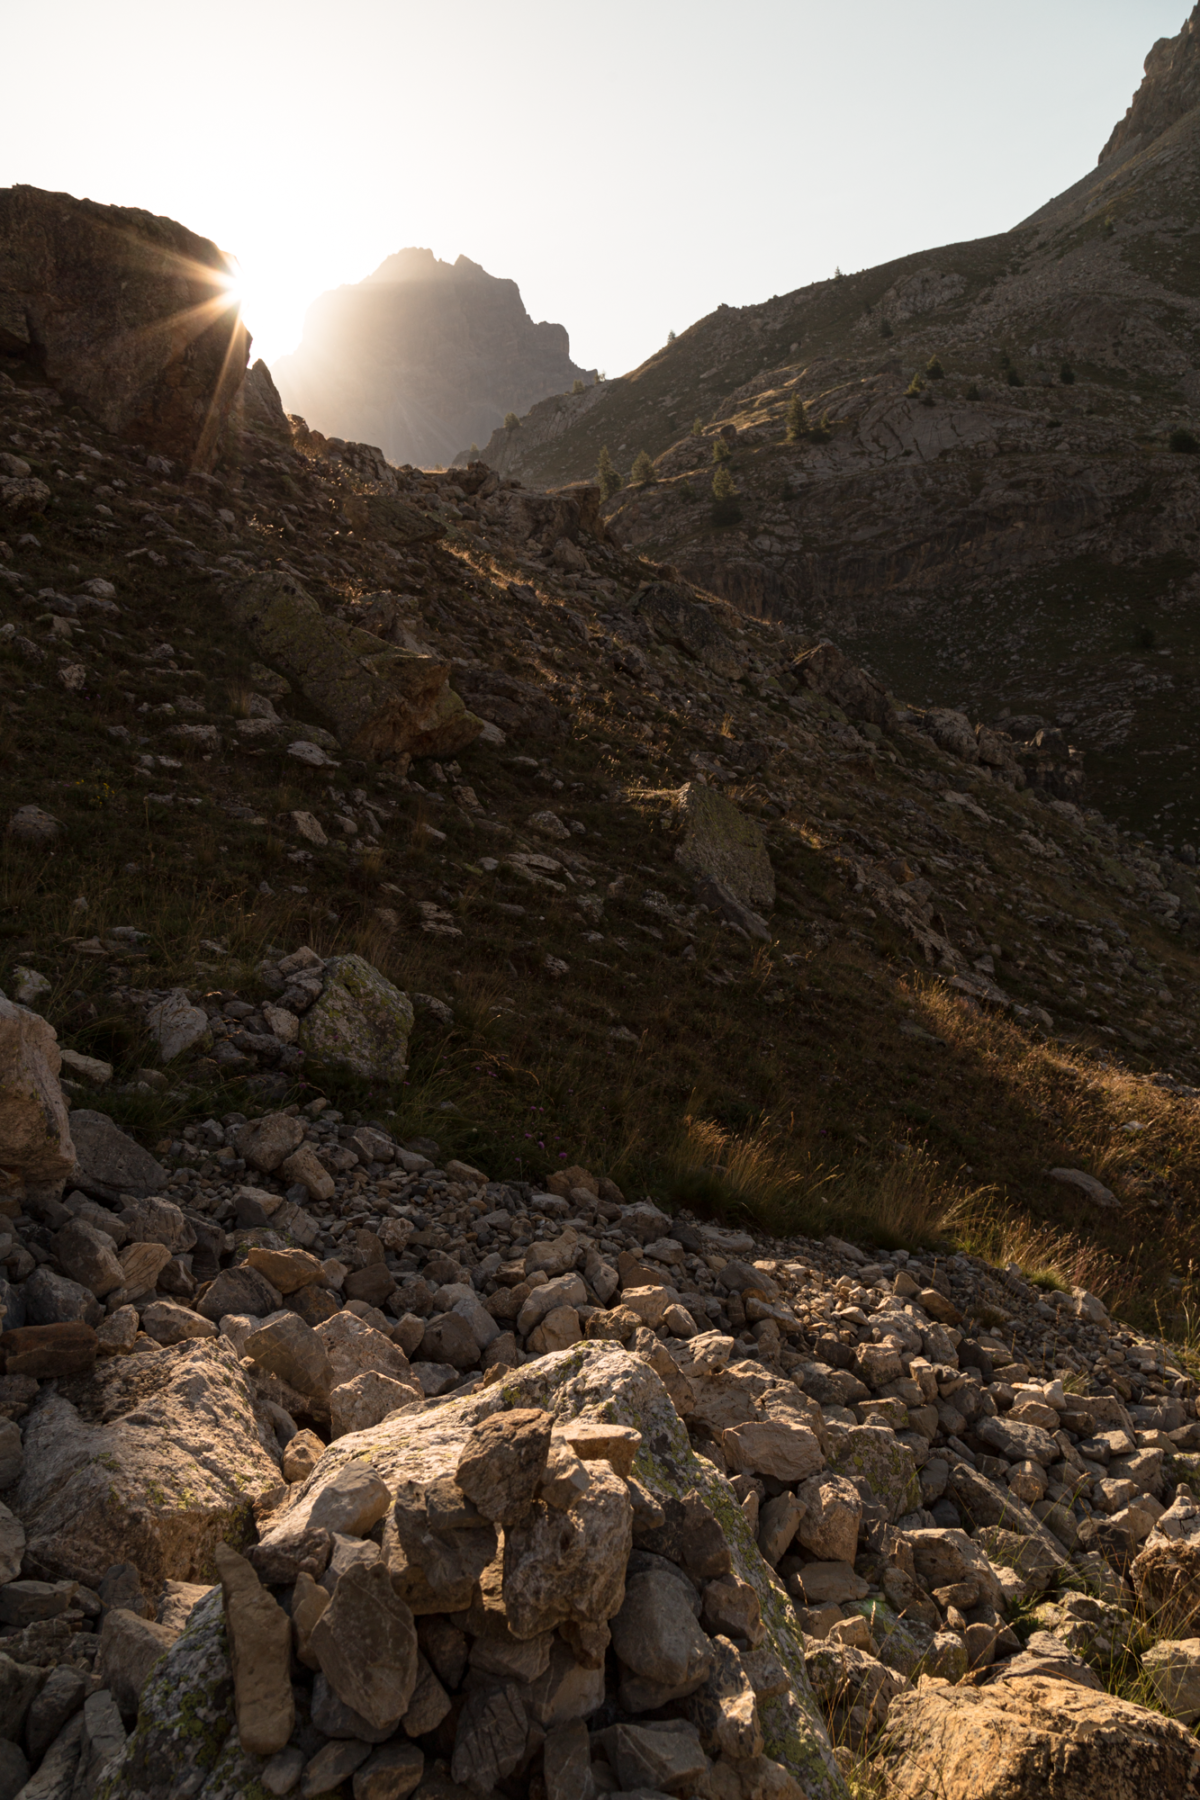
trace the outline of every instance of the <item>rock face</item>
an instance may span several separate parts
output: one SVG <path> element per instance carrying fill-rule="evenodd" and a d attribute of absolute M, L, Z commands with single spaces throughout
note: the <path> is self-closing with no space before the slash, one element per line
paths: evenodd
<path fill-rule="evenodd" d="M 379 445 L 394 463 L 447 463 L 470 444 L 483 444 L 509 411 L 522 412 L 548 395 L 568 390 L 578 378 L 594 383 L 595 371 L 583 371 L 570 360 L 567 331 L 554 323 L 534 324 L 524 309 L 516 282 L 494 277 L 462 255 L 453 265 L 436 260 L 429 250 L 408 249 L 391 256 L 365 281 L 324 294 L 309 308 L 300 349 L 276 363 L 273 373 L 286 407 L 326 432 Z"/>
<path fill-rule="evenodd" d="M 243 1539 L 249 1527 L 251 1500 L 279 1483 L 279 1468 L 265 1450 L 255 1422 L 254 1405 L 232 1344 L 220 1338 L 198 1340 L 99 1367 L 92 1376 L 61 1380 L 56 1393 L 46 1390 L 24 1421 L 25 1464 L 20 1481 L 6 1496 L 28 1537 L 27 1566 L 46 1579 L 75 1579 L 97 1588 L 106 1570 L 115 1562 L 134 1561 L 149 1587 L 165 1580 L 212 1580 L 212 1552 L 217 1539 Z"/>
<path fill-rule="evenodd" d="M 383 643 L 371 633 L 327 616 L 294 576 L 268 572 L 226 593 L 225 602 L 231 617 L 266 661 L 285 673 L 329 721 L 341 745 L 352 754 L 379 759 L 407 755 L 452 755 L 474 741 L 484 727 L 449 686 L 450 664 Z"/>
<path fill-rule="evenodd" d="M 1145 59 L 1143 80 L 1124 118 L 1117 124 L 1098 158 L 1100 168 L 1117 166 L 1167 130 L 1200 102 L 1200 22 L 1194 10 L 1174 39 L 1159 38 Z"/>
<path fill-rule="evenodd" d="M 891 1700 L 883 1764 L 896 1800 L 914 1800 L 933 1791 L 943 1800 L 1040 1800 L 1051 1791 L 1057 1800 L 1092 1800 L 1100 1792 L 1114 1800 L 1142 1800 L 1151 1793 L 1163 1800 L 1183 1800 L 1194 1793 L 1195 1740 L 1184 1727 L 1155 1713 L 1069 1682 L 1031 1679 L 1014 1686 L 1000 1685 L 981 1690 L 934 1683 Z"/>
<path fill-rule="evenodd" d="M 133 208 L 109 207 L 25 186 L 0 190 L 0 353 L 26 358 L 69 401 L 80 405 L 103 427 L 195 468 L 206 469 L 212 461 L 222 421 L 235 400 L 247 364 L 249 338 L 227 293 L 233 267 L 216 246 L 172 221 Z"/>
<path fill-rule="evenodd" d="M 55 1029 L 37 1014 L 0 996 L 0 1193 L 11 1188 L 51 1186 L 64 1180 L 75 1164 L 75 1149 L 71 1140 L 67 1112 L 58 1078 L 61 1064 Z"/>

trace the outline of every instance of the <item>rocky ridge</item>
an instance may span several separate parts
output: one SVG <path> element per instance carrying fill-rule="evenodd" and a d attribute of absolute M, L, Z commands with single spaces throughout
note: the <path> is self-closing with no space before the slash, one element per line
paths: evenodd
<path fill-rule="evenodd" d="M 536 484 L 593 478 L 604 446 L 627 481 L 605 511 L 629 541 L 750 613 L 811 634 L 827 633 L 909 699 L 968 711 L 992 725 L 1033 715 L 1088 753 L 1095 791 L 1111 814 L 1190 856 L 1199 842 L 1192 716 L 1200 671 L 1195 623 L 1197 516 L 1197 276 L 1195 15 L 1178 36 L 1154 47 L 1135 103 L 1092 174 L 1005 234 L 921 253 L 699 320 L 629 375 L 583 395 L 550 397 L 483 448 L 490 467 Z M 718 522 L 710 498 L 719 455 L 738 496 L 732 515 Z M 654 481 L 631 484 L 629 469 L 639 450 L 653 459 Z"/>

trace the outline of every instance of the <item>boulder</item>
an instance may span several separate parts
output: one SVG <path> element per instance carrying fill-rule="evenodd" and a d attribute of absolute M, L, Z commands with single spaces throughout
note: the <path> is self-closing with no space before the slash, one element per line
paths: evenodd
<path fill-rule="evenodd" d="M 389 644 L 367 631 L 326 616 L 296 578 L 281 572 L 264 572 L 225 592 L 225 605 L 235 625 L 246 634 L 263 660 L 286 674 L 329 723 L 343 748 L 350 754 L 379 759 L 405 755 L 450 756 L 467 747 L 483 730 L 483 722 L 467 711 L 460 697 L 449 687 L 450 663 Z"/>
<path fill-rule="evenodd" d="M 858 1491 L 863 1503 L 863 1517 L 866 1522 L 892 1523 L 921 1506 L 920 1491 L 914 1453 L 890 1428 L 882 1425 L 865 1424 L 831 1435 L 829 1465 L 834 1472 L 845 1477 Z"/>
<path fill-rule="evenodd" d="M 24 1420 L 25 1470 L 7 1499 L 27 1532 L 26 1571 L 49 1579 L 72 1578 L 96 1589 L 111 1564 L 131 1560 L 152 1592 L 165 1580 L 213 1580 L 212 1551 L 218 1539 L 241 1541 L 250 1528 L 252 1500 L 279 1484 L 279 1470 L 263 1443 L 275 1443 L 268 1426 L 258 1427 L 252 1398 L 234 1348 L 224 1339 L 186 1341 L 174 1348 L 98 1364 L 91 1375 L 59 1379 L 56 1393 L 45 1389 Z"/>
<path fill-rule="evenodd" d="M 303 1015 L 299 1042 L 317 1062 L 326 1062 L 366 1080 L 401 1082 L 407 1069 L 407 1051 L 414 1018 L 411 1001 L 360 955 L 335 956 L 325 965 L 323 990 L 318 1001 Z"/>
<path fill-rule="evenodd" d="M 936 1793 L 940 1800 L 1043 1800 L 1051 1791 L 1056 1800 L 1092 1800 L 1101 1793 L 1109 1800 L 1191 1800 L 1196 1751 L 1194 1737 L 1181 1724 L 1131 1703 L 1069 1682 L 1036 1678 L 975 1688 L 929 1682 L 892 1700 L 879 1766 L 890 1796 L 910 1800 Z"/>
<path fill-rule="evenodd" d="M 114 1607 L 106 1612 L 101 1630 L 96 1670 L 111 1693 L 122 1715 L 130 1722 L 136 1717 L 140 1693 L 150 1672 L 174 1641 L 177 1635 L 171 1627 L 147 1620 L 130 1610 Z"/>
<path fill-rule="evenodd" d="M 1185 1640 L 1163 1640 L 1153 1644 L 1142 1656 L 1142 1669 L 1149 1679 L 1159 1702 L 1164 1710 L 1187 1725 L 1194 1725 L 1200 1717 L 1200 1638 L 1193 1637 Z"/>
<path fill-rule="evenodd" d="M 107 206 L 23 185 L 0 190 L 0 352 L 27 357 L 69 404 L 79 404 L 102 428 L 200 470 L 211 466 L 220 429 L 241 385 L 250 343 L 231 293 L 232 265 L 215 245 L 170 220 L 137 209 Z"/>
<path fill-rule="evenodd" d="M 72 1219 L 55 1234 L 54 1251 L 60 1268 L 65 1275 L 84 1286 L 99 1299 L 125 1284 L 124 1270 L 118 1259 L 112 1238 L 82 1218 L 77 1217 Z"/>
<path fill-rule="evenodd" d="M 0 996 L 0 1192 L 16 1187 L 40 1188 L 61 1184 L 71 1173 L 77 1157 L 59 1081 L 61 1060 L 54 1028 L 39 1015 Z"/>
<path fill-rule="evenodd" d="M 114 1204 L 124 1195 L 145 1196 L 159 1193 L 167 1186 L 168 1174 L 157 1161 L 117 1127 L 107 1115 L 87 1109 L 76 1109 L 69 1116 L 70 1137 L 74 1144 L 76 1163 L 72 1176 L 74 1183 L 87 1194 Z"/>
<path fill-rule="evenodd" d="M 698 601 L 691 590 L 675 583 L 659 581 L 643 588 L 633 597 L 632 604 L 646 619 L 659 639 L 673 644 L 714 673 L 736 681 L 745 673 L 745 663 L 734 642 L 720 623 L 721 608 L 711 602 Z"/>
<path fill-rule="evenodd" d="M 797 686 L 819 694 L 836 705 L 851 719 L 873 724 L 886 731 L 895 731 L 895 717 L 885 689 L 879 681 L 853 662 L 832 642 L 824 642 L 798 655 L 789 671 Z"/>
<path fill-rule="evenodd" d="M 146 1022 L 157 1046 L 161 1063 L 169 1063 L 186 1051 L 207 1040 L 209 1028 L 207 1015 L 201 1008 L 191 1003 L 183 989 L 173 989 L 165 999 L 149 1009 L 146 1015 Z"/>
<path fill-rule="evenodd" d="M 774 875 L 761 826 L 741 813 L 735 804 L 717 790 L 693 780 L 670 796 L 674 829 L 680 834 L 674 860 L 694 876 L 714 876 L 745 908 L 770 910 L 775 900 Z"/>
<path fill-rule="evenodd" d="M 220 1576 L 234 1687 L 239 1737 L 244 1749 L 267 1757 L 285 1748 L 294 1724 L 295 1711 L 290 1677 L 291 1629 L 288 1616 L 263 1586 L 248 1561 L 220 1541 L 215 1547 L 215 1562 Z"/>
<path fill-rule="evenodd" d="M 263 1172 L 274 1172 L 304 1142 L 304 1125 L 299 1119 L 283 1113 L 273 1113 L 248 1122 L 237 1130 L 234 1141 L 237 1153 L 255 1168 Z"/>

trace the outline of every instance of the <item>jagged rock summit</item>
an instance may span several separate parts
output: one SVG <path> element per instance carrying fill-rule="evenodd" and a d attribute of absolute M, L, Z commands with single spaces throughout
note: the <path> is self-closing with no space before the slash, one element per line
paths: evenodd
<path fill-rule="evenodd" d="M 427 249 L 409 248 L 389 257 L 366 280 L 324 293 L 308 311 L 301 347 L 273 365 L 285 405 L 324 432 L 380 445 L 391 462 L 424 465 L 449 462 L 467 445 L 484 442 L 509 411 L 522 412 L 547 396 L 596 376 L 571 362 L 565 327 L 529 318 L 515 281 L 494 277 L 463 255 L 450 265 Z"/>

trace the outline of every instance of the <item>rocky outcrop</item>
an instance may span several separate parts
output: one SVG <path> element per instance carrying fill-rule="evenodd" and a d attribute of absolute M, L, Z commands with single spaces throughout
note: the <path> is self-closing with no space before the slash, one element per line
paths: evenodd
<path fill-rule="evenodd" d="M 230 616 L 267 663 L 286 674 L 329 721 L 342 747 L 356 755 L 378 759 L 418 755 L 451 755 L 472 743 L 484 727 L 449 686 L 450 664 L 383 643 L 370 633 L 327 616 L 296 578 L 285 574 L 264 574 L 226 592 L 225 603 Z"/>
<path fill-rule="evenodd" d="M 774 874 L 761 827 L 715 788 L 693 780 L 670 797 L 670 829 L 680 834 L 674 855 L 680 866 L 699 878 L 712 877 L 729 889 L 742 906 L 769 911 L 775 899 Z"/>
<path fill-rule="evenodd" d="M 211 466 L 223 422 L 235 400 L 245 372 L 250 341 L 228 292 L 233 267 L 218 247 L 174 222 L 133 208 L 109 207 L 24 185 L 0 190 L 0 353 L 26 359 L 68 402 L 79 405 L 104 428 L 199 470 Z"/>
<path fill-rule="evenodd" d="M 68 1176 L 75 1163 L 75 1149 L 71 1141 L 67 1111 L 59 1081 L 61 1058 L 54 1028 L 39 1015 L 0 996 L 0 1193 L 55 1186 Z"/>
<path fill-rule="evenodd" d="M 1145 59 L 1143 79 L 1124 118 L 1117 124 L 1098 158 L 1099 165 L 1115 165 L 1154 140 L 1200 103 L 1200 6 L 1193 11 L 1175 38 L 1159 38 Z"/>
<path fill-rule="evenodd" d="M 453 265 L 438 261 L 429 250 L 409 249 L 391 256 L 366 280 L 322 295 L 308 310 L 301 347 L 276 363 L 273 372 L 287 407 L 324 431 L 379 444 L 393 463 L 446 464 L 472 444 L 483 444 L 509 412 L 521 413 L 548 395 L 570 389 L 576 380 L 595 381 L 595 371 L 583 371 L 570 360 L 568 334 L 562 326 L 530 320 L 515 282 L 494 277 L 462 255 Z"/>
<path fill-rule="evenodd" d="M 1015 1685 L 999 1684 L 981 1690 L 935 1682 L 891 1700 L 882 1769 L 897 1800 L 916 1800 L 934 1792 L 943 1800 L 1041 1800 L 1050 1791 L 1059 1800 L 1092 1800 L 1099 1791 L 1114 1800 L 1142 1800 L 1150 1792 L 1164 1800 L 1191 1800 L 1197 1763 L 1195 1739 L 1182 1725 L 1128 1702 L 1063 1681 L 1034 1678 Z"/>
<path fill-rule="evenodd" d="M 335 1065 L 363 1079 L 401 1082 L 407 1069 L 408 1038 L 413 1026 L 413 1009 L 410 1000 L 360 956 L 349 955 L 333 958 L 325 964 L 320 997 L 304 1015 L 299 1037 L 303 1046 L 317 1062 Z"/>

